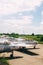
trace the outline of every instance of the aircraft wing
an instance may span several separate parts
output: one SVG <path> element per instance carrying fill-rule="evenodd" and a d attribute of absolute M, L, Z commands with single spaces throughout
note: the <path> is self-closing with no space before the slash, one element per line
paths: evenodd
<path fill-rule="evenodd" d="M 31 44 L 27 44 L 23 42 L 11 42 L 11 45 L 9 46 L 14 46 L 18 47 L 16 46 L 21 47 L 25 47 L 34 46 Z"/>

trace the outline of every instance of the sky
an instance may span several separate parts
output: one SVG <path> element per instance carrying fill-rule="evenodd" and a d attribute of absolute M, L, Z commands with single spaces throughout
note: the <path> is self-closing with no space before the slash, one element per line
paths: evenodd
<path fill-rule="evenodd" d="M 33 34 L 31 33 L 38 34 L 43 34 L 43 0 L 0 0 L 0 33 L 13 33 L 26 34 Z"/>

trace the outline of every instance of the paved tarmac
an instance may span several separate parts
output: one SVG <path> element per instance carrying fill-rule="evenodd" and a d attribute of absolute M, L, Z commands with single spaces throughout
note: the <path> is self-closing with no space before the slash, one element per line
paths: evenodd
<path fill-rule="evenodd" d="M 8 61 L 10 65 L 43 65 L 43 45 L 39 44 L 36 46 L 36 49 L 34 49 L 31 47 L 26 49 L 15 51 L 14 52 L 14 57 L 12 58 L 8 57 L 10 56 L 10 53 L 4 53 L 0 54 L 0 59 L 3 55 L 3 58 L 5 55 L 5 57 Z"/>

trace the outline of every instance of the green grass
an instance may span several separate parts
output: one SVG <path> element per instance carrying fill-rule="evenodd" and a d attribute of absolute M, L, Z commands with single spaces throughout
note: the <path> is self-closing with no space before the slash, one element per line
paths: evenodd
<path fill-rule="evenodd" d="M 9 65 L 8 61 L 4 58 L 1 58 L 0 61 L 0 65 Z"/>
<path fill-rule="evenodd" d="M 43 41 L 40 41 L 37 43 L 42 44 L 43 44 Z"/>
<path fill-rule="evenodd" d="M 38 41 L 39 44 L 43 44 L 43 37 L 41 36 L 34 35 L 33 37 L 32 35 L 24 35 L 24 36 L 21 36 L 23 38 L 27 40 L 35 40 Z M 42 39 L 41 38 L 42 37 Z M 41 41 L 42 40 L 42 41 Z"/>

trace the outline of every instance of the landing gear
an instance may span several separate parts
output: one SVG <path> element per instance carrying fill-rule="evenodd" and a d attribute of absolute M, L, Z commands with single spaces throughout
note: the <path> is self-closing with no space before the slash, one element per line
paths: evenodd
<path fill-rule="evenodd" d="M 34 46 L 34 50 L 36 47 L 37 46 Z"/>
<path fill-rule="evenodd" d="M 25 47 L 22 47 L 22 49 L 25 49 Z"/>
<path fill-rule="evenodd" d="M 13 57 L 13 50 L 12 53 L 10 56 L 11 57 Z"/>

